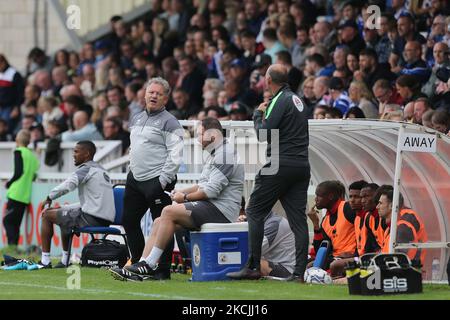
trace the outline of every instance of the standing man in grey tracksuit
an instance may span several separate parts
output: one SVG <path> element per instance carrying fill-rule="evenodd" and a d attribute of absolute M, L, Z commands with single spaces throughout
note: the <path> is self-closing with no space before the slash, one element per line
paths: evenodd
<path fill-rule="evenodd" d="M 163 191 L 173 191 L 176 181 L 176 177 L 182 157 L 183 145 L 183 130 L 178 120 L 165 109 L 170 96 L 170 87 L 167 81 L 161 78 L 153 78 L 148 82 L 145 95 L 146 109 L 134 117 L 130 123 L 130 171 L 127 177 L 124 200 L 123 225 L 128 237 L 132 258 L 132 263 L 138 262 L 142 254 L 145 243 L 140 222 L 149 207 L 154 220 L 159 217 L 164 207 L 172 203 L 170 196 Z M 173 239 L 165 249 L 158 272 L 159 279 L 165 279 L 170 278 L 170 266 L 173 248 Z"/>
<path fill-rule="evenodd" d="M 183 228 L 190 230 L 199 230 L 202 224 L 209 223 L 228 223 L 236 221 L 239 214 L 245 176 L 243 164 L 239 164 L 235 148 L 223 139 L 221 123 L 216 119 L 206 118 L 198 128 L 198 137 L 203 149 L 207 151 L 208 155 L 204 164 L 198 184 L 186 189 L 172 192 L 172 198 L 177 204 L 165 207 L 160 218 L 155 220 L 148 240 L 140 261 L 124 268 L 114 268 L 110 270 L 116 279 L 130 281 L 139 281 L 156 278 L 158 262 L 161 262 L 163 250 L 173 238 L 175 232 Z"/>
<path fill-rule="evenodd" d="M 78 188 L 78 192 L 80 203 L 62 206 L 61 208 L 48 208 L 43 212 L 41 226 L 42 252 L 41 262 L 39 263 L 41 268 L 52 268 L 50 260 L 50 253 L 51 241 L 53 234 L 53 224 L 59 225 L 61 229 L 61 233 L 63 253 L 61 262 L 54 266 L 54 268 L 63 268 L 67 266 L 69 262 L 68 251 L 69 234 L 73 228 L 80 228 L 88 226 L 108 226 L 114 221 L 115 215 L 115 211 L 113 191 L 111 182 L 107 172 L 97 163 L 93 161 L 96 150 L 95 144 L 90 141 L 81 141 L 76 144 L 73 154 L 75 164 L 78 168 L 69 178 L 51 191 L 44 202 L 44 206 L 51 205 L 52 201 Z"/>
<path fill-rule="evenodd" d="M 264 220 L 279 199 L 286 212 L 287 219 L 295 237 L 296 263 L 290 280 L 303 282 L 303 275 L 306 268 L 309 241 L 308 234 L 307 218 L 305 213 L 307 200 L 307 193 L 310 177 L 310 168 L 308 154 L 309 139 L 308 126 L 308 120 L 304 103 L 288 86 L 288 73 L 286 68 L 278 63 L 269 67 L 265 76 L 266 84 L 272 95 L 271 101 L 262 103 L 255 112 L 253 118 L 258 140 L 268 140 L 267 154 L 268 162 L 255 177 L 255 185 L 246 211 L 249 225 L 249 258 L 246 266 L 239 271 L 227 274 L 231 279 L 259 279 L 261 275 L 261 246 L 264 235 Z"/>

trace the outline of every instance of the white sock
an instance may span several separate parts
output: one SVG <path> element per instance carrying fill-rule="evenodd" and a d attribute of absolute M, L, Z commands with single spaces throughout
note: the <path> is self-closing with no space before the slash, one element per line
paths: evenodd
<path fill-rule="evenodd" d="M 69 260 L 68 257 L 68 251 L 62 251 L 62 256 L 61 261 L 64 265 L 68 265 Z"/>
<path fill-rule="evenodd" d="M 146 260 L 147 259 L 142 256 L 139 261 L 139 262 L 146 261 Z"/>
<path fill-rule="evenodd" d="M 150 253 L 150 254 L 145 260 L 149 266 L 153 269 L 155 269 L 160 258 L 163 252 L 163 250 L 159 248 L 155 247 L 153 247 Z"/>
<path fill-rule="evenodd" d="M 43 265 L 47 265 L 51 262 L 50 257 L 50 252 L 42 252 L 41 258 L 41 262 Z"/>

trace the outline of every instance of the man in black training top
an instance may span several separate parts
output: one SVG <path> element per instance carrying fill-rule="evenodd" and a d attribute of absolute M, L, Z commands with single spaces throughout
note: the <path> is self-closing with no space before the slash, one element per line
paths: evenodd
<path fill-rule="evenodd" d="M 262 103 L 254 113 L 254 123 L 259 142 L 268 139 L 267 154 L 268 162 L 256 176 L 254 189 L 250 197 L 247 213 L 249 225 L 249 258 L 245 267 L 239 271 L 226 274 L 233 279 L 259 279 L 261 275 L 260 267 L 261 253 L 261 246 L 264 234 L 264 220 L 271 211 L 275 203 L 279 200 L 286 212 L 289 224 L 295 236 L 296 263 L 291 280 L 303 281 L 303 275 L 306 268 L 308 249 L 308 233 L 307 218 L 305 213 L 307 198 L 307 190 L 310 178 L 310 167 L 308 157 L 309 136 L 308 131 L 308 122 L 304 102 L 288 87 L 288 73 L 286 67 L 276 64 L 269 67 L 265 76 L 266 84 L 272 94 L 272 99 L 268 102 Z"/>

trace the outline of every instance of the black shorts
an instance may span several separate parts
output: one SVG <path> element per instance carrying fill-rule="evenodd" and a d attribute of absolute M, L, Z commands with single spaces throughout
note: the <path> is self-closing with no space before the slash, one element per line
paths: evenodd
<path fill-rule="evenodd" d="M 269 266 L 272 270 L 269 274 L 269 276 L 283 278 L 287 278 L 291 276 L 292 275 L 283 265 L 274 263 L 270 261 L 268 261 Z"/>
<path fill-rule="evenodd" d="M 89 214 L 83 212 L 79 206 L 68 205 L 62 207 L 57 210 L 57 225 L 59 225 L 63 233 L 67 234 L 71 232 L 73 228 L 81 228 L 89 226 L 101 227 L 104 226 L 109 226 L 112 222 L 99 218 L 95 217 Z"/>
<path fill-rule="evenodd" d="M 196 229 L 200 230 L 201 226 L 206 223 L 230 223 L 230 221 L 222 214 L 218 208 L 208 201 L 194 201 L 190 202 L 184 203 L 186 210 L 191 211 L 191 217 L 194 223 Z"/>

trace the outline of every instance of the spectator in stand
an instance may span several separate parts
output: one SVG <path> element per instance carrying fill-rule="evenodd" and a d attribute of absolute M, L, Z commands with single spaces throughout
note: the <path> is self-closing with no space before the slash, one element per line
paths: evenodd
<path fill-rule="evenodd" d="M 363 111 L 358 107 L 351 107 L 344 116 L 344 119 L 359 119 L 366 118 L 366 117 Z"/>
<path fill-rule="evenodd" d="M 421 85 L 413 75 L 403 75 L 396 79 L 396 88 L 403 100 L 403 106 L 410 102 L 414 101 L 423 96 L 423 95 L 420 91 Z"/>
<path fill-rule="evenodd" d="M 339 78 L 334 77 L 330 79 L 329 84 L 329 90 L 332 101 L 332 107 L 337 109 L 344 115 L 345 115 L 349 108 L 352 103 L 352 102 L 348 96 L 348 95 L 344 88 L 344 84 L 342 80 Z"/>
<path fill-rule="evenodd" d="M 126 154 L 127 150 L 130 145 L 130 133 L 123 129 L 122 120 L 118 117 L 112 117 L 106 118 L 103 122 L 103 136 L 105 140 L 120 140 L 122 143 L 122 154 Z"/>
<path fill-rule="evenodd" d="M 404 63 L 403 54 L 405 46 L 408 41 L 418 41 L 421 45 L 425 44 L 426 40 L 420 33 L 416 32 L 415 27 L 415 23 L 414 19 L 410 14 L 406 13 L 401 15 L 397 22 L 398 36 L 394 43 L 394 46 L 391 54 L 389 58 L 389 62 L 391 67 L 391 72 L 397 73 L 402 69 L 401 63 Z"/>
<path fill-rule="evenodd" d="M 263 42 L 265 49 L 264 53 L 270 56 L 271 56 L 272 61 L 276 61 L 276 53 L 280 51 L 287 50 L 288 50 L 278 39 L 276 30 L 272 28 L 266 28 L 268 29 L 264 30 L 263 37 Z"/>
<path fill-rule="evenodd" d="M 311 45 L 311 41 L 308 35 L 309 30 L 307 26 L 301 26 L 297 28 L 296 37 L 298 45 L 298 50 L 295 54 L 293 64 L 298 68 L 303 68 L 305 64 L 306 55 L 306 51 Z"/>
<path fill-rule="evenodd" d="M 124 95 L 124 90 L 119 86 L 111 86 L 107 91 L 107 97 L 110 104 L 110 106 L 116 106 L 123 110 L 127 109 L 127 104 Z"/>
<path fill-rule="evenodd" d="M 362 111 L 366 118 L 374 119 L 378 119 L 379 115 L 378 114 L 378 107 L 374 100 L 374 98 L 372 94 L 363 81 L 354 81 L 350 84 L 349 91 L 349 97 L 352 103 L 351 103 L 350 107 L 358 107 Z"/>
<path fill-rule="evenodd" d="M 297 93 L 299 94 L 303 101 L 306 106 L 308 116 L 309 120 L 313 118 L 314 107 L 315 107 L 318 101 L 315 96 L 314 93 L 314 85 L 315 77 L 311 76 L 306 78 L 301 86 L 301 88 Z"/>
<path fill-rule="evenodd" d="M 171 87 L 175 87 L 177 80 L 179 76 L 178 68 L 178 64 L 174 57 L 166 57 L 162 62 L 162 74 L 163 78 L 167 80 L 169 83 Z"/>
<path fill-rule="evenodd" d="M 385 64 L 379 64 L 376 52 L 372 49 L 367 48 L 361 51 L 359 55 L 359 63 L 360 69 L 354 73 L 354 79 L 365 82 L 368 88 L 372 88 L 377 80 L 382 79 L 386 79 L 390 81 L 395 80 L 396 76 L 389 70 L 389 66 Z"/>
<path fill-rule="evenodd" d="M 433 55 L 433 52 L 435 44 L 440 42 L 443 40 L 446 33 L 447 24 L 446 23 L 446 15 L 439 15 L 435 16 L 432 24 L 430 33 L 428 35 L 426 48 L 425 55 L 425 59 L 428 65 L 428 66 L 432 66 L 435 62 Z"/>
<path fill-rule="evenodd" d="M 375 98 L 378 102 L 378 113 L 380 116 L 384 114 L 384 109 L 387 104 L 394 104 L 403 105 L 403 99 L 397 91 L 392 86 L 388 80 L 384 79 L 379 79 L 381 80 L 376 81 L 373 87 L 373 94 Z"/>
<path fill-rule="evenodd" d="M 430 109 L 429 109 L 422 114 L 421 123 L 424 127 L 431 128 L 433 128 L 432 121 L 432 117 L 435 111 L 436 110 Z"/>
<path fill-rule="evenodd" d="M 411 101 L 404 106 L 403 110 L 403 114 L 404 118 L 403 120 L 407 122 L 412 123 L 414 122 L 414 101 Z"/>
<path fill-rule="evenodd" d="M 436 94 L 436 86 L 438 79 L 436 74 L 437 70 L 443 67 L 450 67 L 450 59 L 449 55 L 450 53 L 448 45 L 442 42 L 439 42 L 434 45 L 433 50 L 434 64 L 432 68 L 432 72 L 430 77 L 428 81 L 422 88 L 422 92 L 431 98 Z"/>
<path fill-rule="evenodd" d="M 372 22 L 368 20 L 367 19 L 364 23 L 363 36 L 366 46 L 366 48 L 370 48 L 374 50 L 380 39 L 378 34 L 377 29 L 372 27 Z"/>
<path fill-rule="evenodd" d="M 96 91 L 95 84 L 96 86 L 95 69 L 92 64 L 85 64 L 82 69 L 82 78 L 83 78 L 82 82 L 80 86 L 80 89 L 82 92 L 83 97 L 89 102 L 91 103 L 93 99 L 94 95 Z"/>
<path fill-rule="evenodd" d="M 339 109 L 335 108 L 328 108 L 325 113 L 325 119 L 342 119 L 344 115 Z"/>
<path fill-rule="evenodd" d="M 246 20 L 246 24 L 251 32 L 255 34 L 259 32 L 262 23 L 265 18 L 265 16 L 264 15 L 260 13 L 257 2 L 255 1 L 247 1 L 245 4 L 244 9 Z"/>
<path fill-rule="evenodd" d="M 44 127 L 45 138 L 47 141 L 47 143 L 49 139 L 53 139 L 58 138 L 61 132 L 61 126 L 59 122 L 55 120 L 50 120 L 47 125 L 48 126 Z"/>
<path fill-rule="evenodd" d="M 258 49 L 256 41 L 256 36 L 250 31 L 246 30 L 240 33 L 240 34 L 242 45 L 243 55 L 243 59 L 247 67 L 249 67 L 253 65 L 255 61 L 255 59 L 258 53 Z"/>
<path fill-rule="evenodd" d="M 315 120 L 319 120 L 327 118 L 326 117 L 326 112 L 330 109 L 328 106 L 324 105 L 317 105 L 314 109 L 313 115 L 313 119 Z"/>
<path fill-rule="evenodd" d="M 58 106 L 57 100 L 55 98 L 51 97 L 41 97 L 38 101 L 38 110 L 39 108 L 41 115 L 42 113 L 42 123 L 44 127 L 45 129 L 50 121 L 53 120 L 60 121 L 64 121 L 64 115 L 62 111 Z"/>
<path fill-rule="evenodd" d="M 52 85 L 52 81 L 50 72 L 46 70 L 38 70 L 33 74 L 34 84 L 40 88 L 41 92 L 41 96 L 53 96 L 54 94 L 53 88 Z"/>
<path fill-rule="evenodd" d="M 302 82 L 302 78 L 303 76 L 301 71 L 297 68 L 293 66 L 291 54 L 287 51 L 281 51 L 276 54 L 277 58 L 275 62 L 275 63 L 280 64 L 286 67 L 288 71 L 288 83 L 290 87 L 293 92 L 297 92 L 299 88 L 300 83 Z"/>
<path fill-rule="evenodd" d="M 318 104 L 323 105 L 327 105 L 331 107 L 332 103 L 332 99 L 330 95 L 328 95 L 329 87 L 329 82 L 330 82 L 329 78 L 324 76 L 320 76 L 315 78 L 313 86 L 313 92 L 318 102 Z"/>
<path fill-rule="evenodd" d="M 375 30 L 378 32 L 379 39 L 374 48 L 377 54 L 378 58 L 378 63 L 380 64 L 389 63 L 389 58 L 394 44 L 391 40 L 388 34 L 390 30 L 396 32 L 397 26 L 396 21 L 392 15 L 386 13 L 382 13 L 379 21 L 380 27 Z"/>
<path fill-rule="evenodd" d="M 337 69 L 341 69 L 345 67 L 346 67 L 346 60 L 347 56 L 349 53 L 349 49 L 348 47 L 344 45 L 337 46 L 333 54 L 333 66 L 335 70 Z"/>
<path fill-rule="evenodd" d="M 360 70 L 359 69 L 359 56 L 354 53 L 350 52 L 347 56 L 347 67 L 353 75 L 356 71 Z"/>
<path fill-rule="evenodd" d="M 73 121 L 74 131 L 69 131 L 63 132 L 62 137 L 62 142 L 69 141 L 78 141 L 83 140 L 90 139 L 94 141 L 103 140 L 102 135 L 98 131 L 95 125 L 89 122 L 89 116 L 87 112 L 83 110 L 74 112 Z"/>
<path fill-rule="evenodd" d="M 245 105 L 239 102 L 236 102 L 232 104 L 231 109 L 229 113 L 230 117 L 230 120 L 241 121 L 245 121 L 249 119 L 248 113 L 247 109 Z"/>
<path fill-rule="evenodd" d="M 143 111 L 143 107 L 140 104 L 138 100 L 138 92 L 142 87 L 140 84 L 136 83 L 130 83 L 126 86 L 125 91 L 125 97 L 128 103 L 129 117 L 130 120 L 137 114 Z"/>
<path fill-rule="evenodd" d="M 78 66 L 76 70 L 77 74 L 82 74 L 82 71 L 85 65 L 90 65 L 94 66 L 95 62 L 95 53 L 94 46 L 92 42 L 86 42 L 83 46 L 81 52 L 81 61 Z"/>
<path fill-rule="evenodd" d="M 277 30 L 277 34 L 279 39 L 283 46 L 287 48 L 292 60 L 291 64 L 294 66 L 299 66 L 301 63 L 301 53 L 302 49 L 300 45 L 297 40 L 296 33 L 296 25 L 292 23 L 281 27 Z"/>
<path fill-rule="evenodd" d="M 324 57 L 321 55 L 316 53 L 306 58 L 306 63 L 304 71 L 304 75 L 305 77 L 312 76 L 319 76 L 325 68 L 326 64 Z"/>
<path fill-rule="evenodd" d="M 52 81 L 53 85 L 52 90 L 53 91 L 52 96 L 54 96 L 60 98 L 60 91 L 64 85 L 68 85 L 70 81 L 68 75 L 68 71 L 66 66 L 59 66 L 52 69 Z"/>
<path fill-rule="evenodd" d="M 201 109 L 200 106 L 196 105 L 192 102 L 190 100 L 189 94 L 181 88 L 178 88 L 173 91 L 172 95 L 172 99 L 175 105 L 176 109 L 169 111 L 179 120 L 186 120 L 193 115 L 197 113 Z"/>
<path fill-rule="evenodd" d="M 207 90 L 203 95 L 203 102 L 204 100 L 203 108 L 207 108 L 215 106 L 219 106 L 218 101 L 218 95 L 215 91 L 211 90 Z"/>
<path fill-rule="evenodd" d="M 11 134 L 9 133 L 8 132 L 8 125 L 7 121 L 2 118 L 0 118 L 0 142 L 8 142 L 13 141 L 13 138 Z"/>
<path fill-rule="evenodd" d="M 422 118 L 424 114 L 424 113 L 431 109 L 431 106 L 428 99 L 426 98 L 418 98 L 418 99 L 414 101 L 414 123 L 423 125 Z"/>
<path fill-rule="evenodd" d="M 321 21 L 314 24 L 313 29 L 313 36 L 311 40 L 313 44 L 324 44 L 329 52 L 332 52 L 335 48 L 337 44 L 337 36 L 336 32 L 332 27 L 330 23 L 325 21 Z"/>
<path fill-rule="evenodd" d="M 409 10 L 408 5 L 406 0 L 393 0 L 391 4 L 391 10 L 396 20 L 399 20 L 403 15 L 407 15 L 412 17 L 409 12 Z"/>
<path fill-rule="evenodd" d="M 50 73 L 53 67 L 52 59 L 46 55 L 46 53 L 41 49 L 37 47 L 33 47 L 35 48 L 31 49 L 28 55 L 27 63 L 26 68 L 26 78 L 27 78 L 32 74 L 39 70 L 44 70 Z"/>
<path fill-rule="evenodd" d="M 338 26 L 339 34 L 339 44 L 347 45 L 353 53 L 359 54 L 361 50 L 365 48 L 365 43 L 359 33 L 359 29 L 357 23 L 351 20 L 347 20 L 342 24 Z"/>
<path fill-rule="evenodd" d="M 184 56 L 178 61 L 180 70 L 180 76 L 177 82 L 177 88 L 180 88 L 187 92 L 192 102 L 197 105 L 202 105 L 202 89 L 205 79 L 205 77 L 197 67 L 196 69 L 194 62 L 192 58 L 188 56 Z"/>
<path fill-rule="evenodd" d="M 450 130 L 450 114 L 447 112 L 443 110 L 438 110 L 433 113 L 432 118 L 432 127 L 436 130 L 444 134 L 448 134 Z"/>
<path fill-rule="evenodd" d="M 413 75 L 421 84 L 425 84 L 428 80 L 431 74 L 431 71 L 428 67 L 425 61 L 421 59 L 422 53 L 422 48 L 421 44 L 417 41 L 408 41 L 405 46 L 403 54 L 404 62 L 400 63 L 401 67 L 399 74 L 402 75 L 406 74 L 409 75 Z"/>
<path fill-rule="evenodd" d="M 264 90 L 265 83 L 264 76 L 267 70 L 272 63 L 272 59 L 269 55 L 265 54 L 259 54 L 256 58 L 253 66 L 254 70 L 252 72 L 250 76 L 250 89 L 254 90 L 256 93 L 261 94 Z"/>
<path fill-rule="evenodd" d="M 19 108 L 24 100 L 24 82 L 22 77 L 16 69 L 10 65 L 6 57 L 2 54 L 0 54 L 0 118 L 7 121 L 10 132 L 13 130 L 19 120 L 20 110 Z"/>

